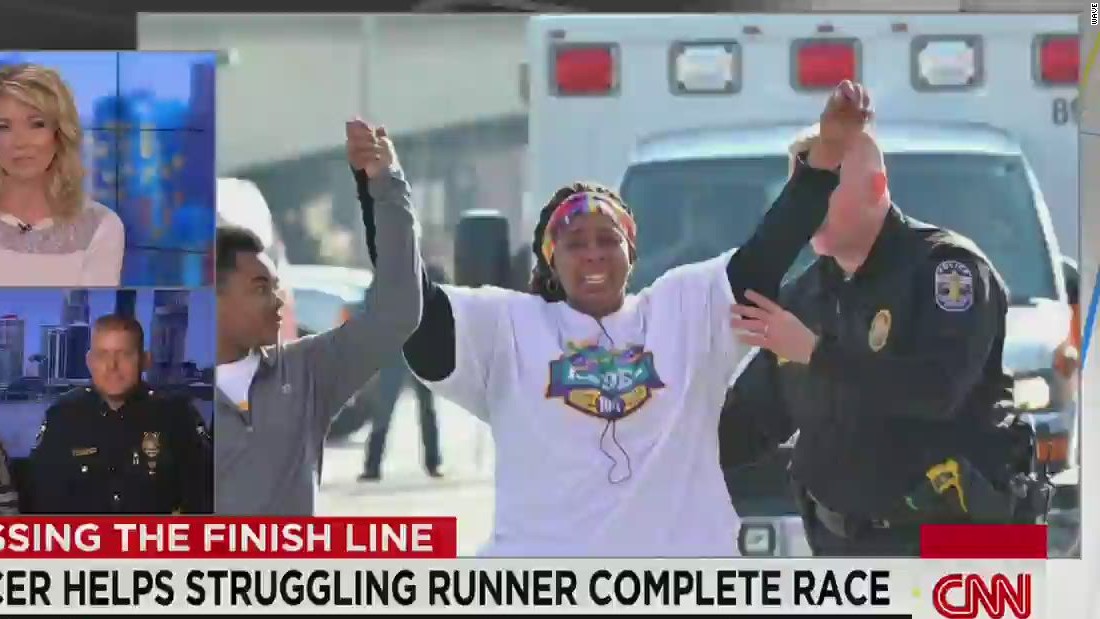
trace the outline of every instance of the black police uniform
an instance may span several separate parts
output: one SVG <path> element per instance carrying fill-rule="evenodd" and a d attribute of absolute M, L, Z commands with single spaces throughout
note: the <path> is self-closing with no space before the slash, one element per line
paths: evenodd
<path fill-rule="evenodd" d="M 35 513 L 60 514 L 156 514 L 212 512 L 212 446 L 201 415 L 186 398 L 163 396 L 141 384 L 118 410 L 112 410 L 92 388 L 76 389 L 66 394 L 47 410 L 35 447 L 30 455 L 31 505 Z"/>
<path fill-rule="evenodd" d="M 988 260 L 966 237 L 909 219 L 893 206 L 864 264 L 849 278 L 832 258 L 821 258 L 782 289 L 779 302 L 821 338 L 808 366 L 784 360 L 764 350 L 752 360 L 729 393 L 720 424 L 720 452 L 724 469 L 754 461 L 798 433 L 789 469 L 812 549 L 819 555 L 912 555 L 919 552 L 919 523 L 945 519 L 905 500 L 914 490 L 930 484 L 929 469 L 954 457 L 972 464 L 987 477 L 1004 481 L 1008 459 L 1005 442 L 996 427 L 1011 409 L 1013 381 L 1001 364 L 1008 304 L 1004 283 Z"/>

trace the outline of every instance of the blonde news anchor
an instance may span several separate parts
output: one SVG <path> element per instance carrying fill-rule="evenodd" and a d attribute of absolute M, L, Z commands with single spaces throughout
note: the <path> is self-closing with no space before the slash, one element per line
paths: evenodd
<path fill-rule="evenodd" d="M 0 286 L 113 287 L 120 285 L 125 239 L 123 222 L 113 210 L 88 198 L 83 189 L 85 172 L 82 157 L 83 134 L 72 93 L 56 71 L 36 65 L 24 64 L 0 68 L 0 265 Z"/>

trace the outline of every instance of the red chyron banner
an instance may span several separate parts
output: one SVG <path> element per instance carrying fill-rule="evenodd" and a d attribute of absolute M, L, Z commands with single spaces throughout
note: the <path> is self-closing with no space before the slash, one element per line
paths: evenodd
<path fill-rule="evenodd" d="M 1047 526 L 1043 525 L 926 525 L 921 528 L 920 551 L 921 558 L 938 559 L 1046 559 L 1048 550 Z"/>
<path fill-rule="evenodd" d="M 455 517 L 390 518 L 151 517 L 19 517 L 0 519 L 0 559 L 49 558 L 157 559 L 162 558 L 300 558 L 307 559 L 360 558 L 453 558 L 457 556 L 457 523 Z"/>

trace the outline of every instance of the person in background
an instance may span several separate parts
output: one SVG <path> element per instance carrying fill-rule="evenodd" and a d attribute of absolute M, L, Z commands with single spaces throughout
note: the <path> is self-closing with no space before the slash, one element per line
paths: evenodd
<path fill-rule="evenodd" d="M 160 395 L 142 380 L 142 372 L 150 362 L 144 347 L 144 329 L 134 318 L 110 314 L 95 320 L 87 360 L 93 387 L 73 389 L 48 409 L 29 459 L 32 512 L 47 514 L 161 514 L 180 513 L 209 514 L 212 510 L 212 482 L 213 450 L 202 416 L 186 398 Z"/>
<path fill-rule="evenodd" d="M 364 472 L 359 476 L 359 481 L 377 481 L 381 479 L 381 465 L 391 421 L 401 394 L 407 384 L 413 388 L 417 399 L 425 470 L 431 478 L 442 478 L 443 474 L 440 469 L 442 463 L 437 416 L 433 393 L 411 374 L 402 357 L 395 364 L 381 371 L 378 378 L 379 401 L 371 422 L 371 431 L 365 446 L 365 457 Z M 449 282 L 445 272 L 437 263 L 425 261 L 427 276 L 433 283 L 444 284 Z"/>
<path fill-rule="evenodd" d="M 125 229 L 116 212 L 84 195 L 83 133 L 72 94 L 56 71 L 36 65 L 22 64 L 0 68 L 0 264 L 6 265 L 0 272 L 0 286 L 111 287 L 120 285 L 125 243 Z"/>
<path fill-rule="evenodd" d="M 425 311 L 420 325 L 403 347 L 406 359 L 414 374 L 437 394 L 454 402 L 491 425 L 496 452 L 494 533 L 481 554 L 492 556 L 653 556 L 708 557 L 736 555 L 738 517 L 730 500 L 716 450 L 718 418 L 724 394 L 750 349 L 735 340 L 729 324 L 730 306 L 752 289 L 774 296 L 785 273 L 823 220 L 847 137 L 860 130 L 871 116 L 869 96 L 861 86 L 845 81 L 826 99 L 821 126 L 835 140 L 820 143 L 799 158 L 795 174 L 744 245 L 706 261 L 672 269 L 636 296 L 625 291 L 639 248 L 634 215 L 616 192 L 592 183 L 573 183 L 558 189 L 543 208 L 530 245 L 536 261 L 528 293 L 494 287 L 470 288 L 434 284 L 424 273 Z"/>
<path fill-rule="evenodd" d="M 1006 287 L 993 265 L 973 242 L 963 236 L 907 218 L 890 198 L 883 155 L 871 134 L 861 133 L 842 161 L 839 187 L 833 192 L 825 222 L 810 243 L 819 259 L 783 289 L 778 303 L 749 294 L 756 306 L 738 305 L 730 322 L 743 343 L 762 348 L 737 380 L 720 419 L 719 444 L 723 467 L 730 468 L 756 460 L 797 434 L 790 471 L 811 549 L 819 556 L 917 556 L 922 523 L 1009 522 L 1013 517 L 1011 479 L 1030 464 L 1030 451 L 1014 426 L 999 429 L 1013 405 L 1012 378 L 1005 371 L 1002 358 L 1008 307 Z M 791 150 L 798 151 L 819 138 L 812 135 Z"/>
<path fill-rule="evenodd" d="M 358 313 L 336 329 L 283 344 L 279 340 L 281 301 L 275 268 L 258 236 L 243 228 L 222 228 L 217 231 L 217 363 L 214 424 L 218 431 L 215 512 L 234 515 L 313 515 L 326 435 L 333 419 L 346 402 L 397 354 L 420 320 L 422 299 L 420 281 L 422 267 L 416 221 L 411 209 L 410 189 L 386 131 L 357 120 L 346 124 L 348 160 L 360 185 L 367 187 L 376 204 L 362 219 L 379 237 L 375 274 L 368 301 L 371 311 Z"/>

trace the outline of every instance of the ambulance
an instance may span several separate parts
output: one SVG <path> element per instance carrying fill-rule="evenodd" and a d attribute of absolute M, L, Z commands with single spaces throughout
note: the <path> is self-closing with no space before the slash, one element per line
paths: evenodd
<path fill-rule="evenodd" d="M 1055 469 L 1065 466 L 1068 430 L 1075 422 L 1076 352 L 1070 341 L 1078 249 L 1077 86 L 1079 60 L 1078 17 L 1072 14 L 980 15 L 973 14 L 609 15 L 540 15 L 529 20 L 525 76 L 529 113 L 529 183 L 524 229 L 533 229 L 539 206 L 562 185 L 589 179 L 618 189 L 637 215 L 641 251 L 631 286 L 637 291 L 674 266 L 711 257 L 744 242 L 787 178 L 787 147 L 798 131 L 815 122 L 829 92 L 841 79 L 857 80 L 870 88 L 877 112 L 876 134 L 886 154 L 892 197 L 905 213 L 970 236 L 985 250 L 1007 281 L 1012 296 L 1004 361 L 1016 378 L 1016 407 L 1042 434 L 1036 457 Z M 744 555 L 797 556 L 808 552 L 786 483 L 786 452 L 775 459 L 729 475 L 731 495 L 745 523 L 739 543 Z M 813 258 L 807 251 L 794 270 L 800 270 Z"/>

